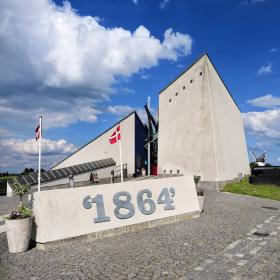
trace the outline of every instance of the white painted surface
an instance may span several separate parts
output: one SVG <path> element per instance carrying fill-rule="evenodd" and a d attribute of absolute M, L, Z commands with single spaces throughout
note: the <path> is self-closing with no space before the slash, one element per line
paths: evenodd
<path fill-rule="evenodd" d="M 206 65 L 205 71 L 208 75 L 209 79 L 209 86 L 211 97 L 211 101 L 213 125 L 213 131 L 216 154 L 217 170 L 217 181 L 224 181 L 237 178 L 238 173 L 246 174 L 250 174 L 249 162 L 242 117 L 241 113 L 235 104 L 210 61 L 208 61 Z"/>
<path fill-rule="evenodd" d="M 6 196 L 8 197 L 12 197 L 13 195 L 13 191 L 8 181 L 7 179 L 7 181 Z"/>
<path fill-rule="evenodd" d="M 159 119 L 158 170 L 160 174 L 165 173 L 170 174 L 170 170 L 174 175 L 178 172 L 185 174 L 193 174 L 201 176 L 201 181 L 222 181 L 231 180 L 238 177 L 238 173 L 249 174 L 249 163 L 241 114 L 221 80 L 212 65 L 207 55 L 205 55 L 188 70 L 162 92 L 159 97 Z"/>
<path fill-rule="evenodd" d="M 102 159 L 111 157 L 116 161 L 116 166 L 120 165 L 120 160 L 118 143 L 112 144 L 109 143 L 109 138 L 113 133 L 116 129 L 117 125 L 106 132 L 88 144 L 53 168 L 53 169 L 57 169 L 65 167 L 70 166 Z M 127 163 L 128 170 L 128 174 L 133 174 L 135 171 L 135 114 L 131 114 L 128 118 L 124 119 L 121 123 L 121 132 L 122 150 L 123 164 Z"/>
<path fill-rule="evenodd" d="M 11 253 L 20 253 L 25 251 L 28 249 L 30 240 L 31 232 L 33 217 L 29 217 L 29 218 L 22 219 L 8 220 L 5 221 L 6 225 L 7 238 L 9 251 Z"/>
<path fill-rule="evenodd" d="M 121 183 L 109 185 L 102 185 L 76 188 L 72 189 L 51 190 L 47 191 L 34 193 L 34 207 L 35 221 L 37 230 L 36 237 L 36 241 L 42 243 L 74 237 L 86 234 L 144 222 L 187 213 L 198 212 L 200 210 L 195 187 L 193 180 L 193 176 L 181 176 L 172 178 L 154 179 Z M 135 208 L 135 213 L 133 217 L 126 219 L 120 219 L 116 218 L 114 211 L 116 207 L 113 202 L 113 198 L 114 194 L 121 191 L 126 191 L 130 193 L 132 198 L 131 201 Z M 90 194 L 91 198 L 98 194 L 103 194 L 106 215 L 110 217 L 110 222 L 94 223 L 94 219 L 97 215 L 96 204 L 92 204 L 92 209 L 85 209 L 83 206 L 83 199 Z M 152 191 L 152 198 L 156 204 L 156 211 L 150 215 L 145 215 L 140 212 L 137 203 L 137 193 L 144 189 L 148 189 Z M 175 188 L 174 204 L 176 210 L 164 210 L 164 204 L 157 204 L 157 200 L 163 188 L 169 188 L 171 187 Z"/>

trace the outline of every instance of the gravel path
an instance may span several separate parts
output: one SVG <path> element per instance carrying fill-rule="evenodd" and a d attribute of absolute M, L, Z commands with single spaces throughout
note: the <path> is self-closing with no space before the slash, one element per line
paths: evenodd
<path fill-rule="evenodd" d="M 19 203 L 19 198 L 16 196 L 12 197 L 0 196 L 0 216 L 1 216 L 5 215 L 11 212 Z"/>
<path fill-rule="evenodd" d="M 31 280 L 42 279 L 151 279 L 211 279 L 204 273 L 205 265 L 214 276 L 217 271 L 219 277 L 213 279 L 253 279 L 257 275 L 261 275 L 267 279 L 280 279 L 280 270 L 279 263 L 280 257 L 279 226 L 280 202 L 264 199 L 206 190 L 205 210 L 200 218 L 136 232 L 92 242 L 82 243 L 75 243 L 68 246 L 61 247 L 45 252 L 33 249 L 21 254 L 9 254 L 8 252 L 5 233 L 0 234 L 0 279 L 27 279 Z M 256 247 L 267 248 L 267 250 L 262 249 L 250 256 L 257 258 L 253 266 L 248 267 L 252 262 L 244 252 L 245 260 L 234 245 L 239 239 L 246 248 L 247 237 L 251 234 L 254 238 L 253 230 L 261 230 L 261 226 L 274 234 L 270 239 L 258 241 Z M 0 198 L 0 208 L 1 214 L 12 206 L 13 202 Z M 238 254 L 242 265 L 237 265 L 237 261 L 227 262 L 226 253 L 234 255 Z M 226 252 L 227 248 L 238 251 Z M 270 268 L 269 257 L 273 259 Z M 268 241 L 262 245 L 258 243 Z M 265 264 L 258 267 L 258 263 Z M 264 274 L 258 274 L 260 270 Z M 230 269 L 234 272 L 229 274 Z"/>

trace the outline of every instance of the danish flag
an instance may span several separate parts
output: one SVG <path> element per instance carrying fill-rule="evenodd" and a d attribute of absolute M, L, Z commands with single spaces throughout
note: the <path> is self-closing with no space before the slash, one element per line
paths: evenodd
<path fill-rule="evenodd" d="M 40 125 L 38 125 L 35 130 L 36 136 L 36 141 L 40 138 L 41 134 L 41 130 Z"/>
<path fill-rule="evenodd" d="M 109 139 L 110 144 L 114 144 L 120 140 L 121 139 L 120 126 L 119 124 L 116 129 L 113 133 Z"/>

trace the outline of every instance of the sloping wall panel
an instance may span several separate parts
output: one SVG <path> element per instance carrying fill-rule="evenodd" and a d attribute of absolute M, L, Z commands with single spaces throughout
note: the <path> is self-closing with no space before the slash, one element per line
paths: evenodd
<path fill-rule="evenodd" d="M 207 60 L 207 70 L 209 78 L 209 85 L 211 97 L 211 105 L 213 120 L 213 131 L 216 150 L 216 158 L 218 173 L 217 179 L 220 181 L 224 181 L 239 177 L 238 173 L 246 174 L 250 173 L 248 156 L 244 131 L 243 124 L 242 115 L 216 71 L 210 60 Z"/>
<path fill-rule="evenodd" d="M 105 132 L 86 145 L 70 156 L 51 169 L 56 169 L 79 164 L 92 161 L 99 160 L 110 157 L 114 159 L 116 163 L 116 166 L 120 165 L 119 148 L 118 143 L 114 144 L 109 144 L 109 138 L 113 133 L 118 125 L 116 125 Z M 127 163 L 128 170 L 128 174 L 133 174 L 135 171 L 135 113 L 132 113 L 126 118 L 121 121 L 121 136 L 122 152 L 123 164 Z"/>

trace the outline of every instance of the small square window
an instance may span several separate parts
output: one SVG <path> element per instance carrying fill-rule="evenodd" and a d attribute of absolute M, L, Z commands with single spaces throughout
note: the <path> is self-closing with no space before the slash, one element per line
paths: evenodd
<path fill-rule="evenodd" d="M 170 170 L 170 174 L 172 174 L 172 170 Z"/>
<path fill-rule="evenodd" d="M 183 90 L 185 90 L 185 86 L 183 86 Z"/>
<path fill-rule="evenodd" d="M 180 174 L 180 170 L 177 170 L 177 174 Z"/>
<path fill-rule="evenodd" d="M 193 80 L 191 78 L 190 83 L 193 83 Z"/>
<path fill-rule="evenodd" d="M 200 76 L 202 76 L 202 72 L 200 72 Z"/>
<path fill-rule="evenodd" d="M 163 173 L 166 174 L 166 170 L 163 170 Z"/>
<path fill-rule="evenodd" d="M 169 103 L 171 103 L 171 99 L 169 99 Z"/>
<path fill-rule="evenodd" d="M 178 92 L 177 91 L 175 95 L 178 96 Z"/>

